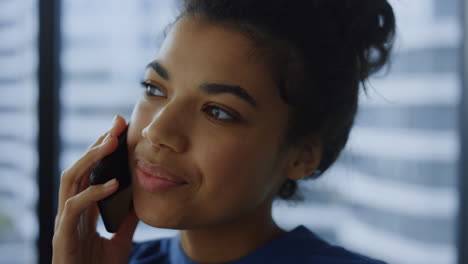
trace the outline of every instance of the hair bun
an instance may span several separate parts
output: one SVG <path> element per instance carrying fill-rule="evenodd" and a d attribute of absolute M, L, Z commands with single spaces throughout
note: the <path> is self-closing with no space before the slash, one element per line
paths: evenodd
<path fill-rule="evenodd" d="M 343 9 L 349 22 L 347 38 L 354 48 L 358 58 L 358 65 L 368 65 L 361 68 L 359 79 L 364 80 L 370 75 L 380 70 L 387 60 L 393 45 L 395 30 L 395 18 L 392 8 L 386 0 L 347 0 L 347 8 Z"/>

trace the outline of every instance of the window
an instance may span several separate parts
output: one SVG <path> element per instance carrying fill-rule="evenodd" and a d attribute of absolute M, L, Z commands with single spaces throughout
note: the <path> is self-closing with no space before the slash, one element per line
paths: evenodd
<path fill-rule="evenodd" d="M 405 1 L 389 0 L 396 12 L 398 27 L 397 40 L 392 66 L 388 75 L 374 77 L 369 84 L 369 97 L 362 95 L 359 112 L 349 141 L 339 160 L 320 180 L 303 182 L 302 188 L 306 201 L 295 206 L 280 201 L 274 205 L 274 218 L 287 230 L 303 223 L 330 242 L 393 263 L 406 264 L 457 263 L 456 224 L 460 201 L 457 189 L 460 159 L 458 124 L 459 101 L 461 90 L 459 71 L 462 36 L 457 0 L 415 0 Z M 177 15 L 176 0 L 123 0 L 83 1 L 63 0 L 61 4 L 61 71 L 60 170 L 64 169 L 74 162 L 98 136 L 108 128 L 115 112 L 128 119 L 138 95 L 139 83 L 145 66 L 154 56 L 162 40 L 162 30 Z M 38 62 L 38 1 L 0 0 L 0 123 L 0 178 L 0 263 L 37 263 L 39 254 L 35 245 L 39 234 L 36 207 L 38 203 L 37 171 L 38 165 L 37 143 L 38 127 L 37 115 L 39 87 L 37 78 Z M 171 235 L 175 232 L 139 224 L 134 239 L 138 241 Z M 108 236 L 100 222 L 98 230 Z"/>
<path fill-rule="evenodd" d="M 65 169 L 78 159 L 85 151 L 89 145 L 108 129 L 115 114 L 120 113 L 128 122 L 133 107 L 140 94 L 139 82 L 143 76 L 145 66 L 154 58 L 158 46 L 161 41 L 163 28 L 174 19 L 176 14 L 175 3 L 171 1 L 117 1 L 82 1 L 64 0 L 62 6 L 62 35 L 63 41 L 61 61 L 63 74 L 61 92 L 62 98 L 62 117 L 60 129 L 62 141 L 61 170 Z M 133 239 L 140 240 L 150 237 L 166 236 L 174 233 L 166 230 L 158 230 L 140 223 Z M 108 236 L 101 222 L 98 230 Z"/>
<path fill-rule="evenodd" d="M 461 86 L 459 72 L 461 33 L 457 11 L 456 1 L 422 1 L 390 1 L 397 16 L 398 33 L 393 64 L 388 75 L 373 78 L 369 86 L 369 97 L 362 95 L 360 109 L 348 143 L 338 162 L 323 178 L 313 182 L 308 182 L 305 191 L 310 194 L 309 203 L 295 208 L 293 216 L 282 206 L 277 209 L 277 217 L 287 224 L 309 223 L 310 227 L 334 242 L 367 255 L 379 257 L 390 263 L 457 263 L 456 229 L 458 209 L 458 165 L 459 161 L 458 114 Z M 441 4 L 444 8 L 443 15 L 439 14 Z"/>
<path fill-rule="evenodd" d="M 35 263 L 37 254 L 35 242 L 38 235 L 38 226 L 36 214 L 37 190 L 36 172 L 37 164 L 37 155 L 35 142 L 37 135 L 36 109 L 37 87 L 36 73 L 37 69 L 37 12 L 36 1 L 24 1 L 2 0 L 0 4 L 0 121 L 0 175 L 1 182 L 0 187 L 0 263 Z"/>

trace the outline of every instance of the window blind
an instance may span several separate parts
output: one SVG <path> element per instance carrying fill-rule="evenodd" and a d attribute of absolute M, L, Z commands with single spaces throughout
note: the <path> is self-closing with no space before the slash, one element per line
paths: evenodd
<path fill-rule="evenodd" d="M 286 230 L 303 223 L 330 241 L 392 263 L 456 263 L 455 234 L 455 220 L 457 207 L 456 172 L 459 156 L 456 122 L 460 87 L 458 72 L 460 29 L 454 1 L 428 0 L 390 1 L 397 13 L 398 35 L 392 67 L 389 76 L 372 78 L 370 85 L 370 97 L 362 96 L 360 110 L 348 144 L 336 165 L 319 180 L 303 182 L 302 191 L 305 195 L 306 202 L 292 206 L 282 202 L 275 203 L 274 216 Z M 66 168 L 84 152 L 88 145 L 107 129 L 114 114 L 119 113 L 128 119 L 137 97 L 138 82 L 144 66 L 153 58 L 162 39 L 161 31 L 176 14 L 175 1 L 141 1 L 120 0 L 116 1 L 64 0 L 62 7 L 63 38 L 62 63 L 63 68 L 61 133 L 63 142 L 61 169 Z M 155 229 L 141 224 L 136 230 L 135 241 L 171 235 L 172 231 Z M 106 233 L 100 224 L 100 232 Z"/>
<path fill-rule="evenodd" d="M 457 263 L 456 233 L 456 222 L 458 203 L 457 181 L 459 157 L 458 112 L 461 87 L 459 71 L 461 32 L 457 10 L 457 1 L 424 0 L 406 1 L 390 1 L 396 14 L 398 33 L 393 62 L 388 75 L 379 74 L 370 81 L 369 96 L 361 95 L 360 109 L 348 143 L 338 163 L 320 180 L 307 183 L 306 192 L 310 194 L 310 202 L 295 209 L 293 218 L 289 213 L 283 216 L 285 222 L 305 222 L 332 241 L 368 255 L 380 258 L 391 263 Z"/>
<path fill-rule="evenodd" d="M 60 128 L 62 141 L 61 160 L 60 164 L 62 170 L 68 167 L 84 153 L 89 145 L 108 129 L 115 114 L 121 114 L 128 122 L 133 107 L 141 93 L 140 82 L 146 66 L 154 57 L 158 46 L 161 42 L 163 29 L 176 15 L 175 2 L 166 0 L 156 1 L 113 0 L 97 1 L 85 0 L 81 1 L 63 0 L 62 9 L 62 47 L 61 62 L 63 74 L 61 92 L 62 117 Z M 156 229 L 140 223 L 133 239 L 140 240 L 169 235 L 174 232 Z M 98 226 L 99 232 L 109 237 L 101 222 Z"/>
<path fill-rule="evenodd" d="M 0 263 L 34 263 L 37 258 L 36 247 L 35 243 L 38 235 L 38 223 L 35 210 L 38 194 L 36 177 L 37 161 L 37 150 L 36 146 L 37 128 L 36 114 L 37 84 L 36 74 L 37 70 L 37 1 L 31 0 L 1 0 L 0 6 L 0 164 Z"/>

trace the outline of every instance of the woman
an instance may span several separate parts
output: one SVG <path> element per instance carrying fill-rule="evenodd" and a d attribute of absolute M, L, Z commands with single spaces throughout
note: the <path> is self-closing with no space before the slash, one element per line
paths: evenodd
<path fill-rule="evenodd" d="M 142 82 L 143 92 L 133 111 L 127 137 L 129 156 L 128 162 L 132 173 L 133 209 L 112 239 L 102 239 L 96 231 L 97 210 L 95 202 L 108 196 L 118 189 L 118 183 L 114 180 L 102 185 L 88 186 L 89 172 L 101 159 L 115 150 L 118 136 L 126 127 L 126 121 L 118 115 L 108 133 L 101 136 L 83 157 L 62 174 L 54 240 L 54 263 L 348 263 L 382 263 L 326 243 L 302 225 L 288 232 L 279 227 L 272 218 L 271 209 L 274 198 L 295 199 L 298 182 L 308 178 L 317 178 L 333 164 L 346 142 L 357 109 L 358 89 L 371 74 L 379 70 L 387 61 L 394 39 L 395 21 L 392 9 L 386 0 L 318 0 L 298 1 L 276 0 L 186 0 L 180 15 L 171 26 L 156 58 L 150 63 Z M 176 237 L 132 245 L 132 237 L 138 220 L 155 227 L 181 230 Z"/>

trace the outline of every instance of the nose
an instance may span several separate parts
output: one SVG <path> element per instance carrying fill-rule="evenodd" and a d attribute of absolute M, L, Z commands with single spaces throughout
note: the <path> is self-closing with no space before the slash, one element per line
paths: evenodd
<path fill-rule="evenodd" d="M 188 140 L 184 132 L 187 129 L 183 126 L 186 125 L 185 118 L 179 106 L 169 104 L 155 112 L 151 121 L 147 126 L 143 128 L 142 133 L 143 138 L 147 139 L 154 147 L 178 153 L 181 153 L 187 150 L 188 146 Z"/>

